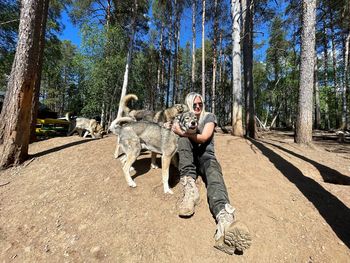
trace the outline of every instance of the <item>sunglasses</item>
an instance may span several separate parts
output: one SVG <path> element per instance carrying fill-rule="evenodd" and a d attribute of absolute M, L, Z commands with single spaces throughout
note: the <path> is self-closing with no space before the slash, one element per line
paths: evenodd
<path fill-rule="evenodd" d="M 203 107 L 203 103 L 193 103 L 193 107 L 194 109 L 198 107 L 201 108 Z"/>

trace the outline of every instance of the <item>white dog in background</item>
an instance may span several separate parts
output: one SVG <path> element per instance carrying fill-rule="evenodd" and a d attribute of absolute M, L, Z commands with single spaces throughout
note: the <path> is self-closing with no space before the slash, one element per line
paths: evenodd
<path fill-rule="evenodd" d="M 94 119 L 90 119 L 82 117 L 80 117 L 73 119 L 70 118 L 70 113 L 66 113 L 66 118 L 70 123 L 69 130 L 67 135 L 70 136 L 76 132 L 77 132 L 81 137 L 83 132 L 85 132 L 83 136 L 85 138 L 87 137 L 86 136 L 90 134 L 93 138 L 102 138 L 104 133 L 103 129 L 98 122 Z"/>

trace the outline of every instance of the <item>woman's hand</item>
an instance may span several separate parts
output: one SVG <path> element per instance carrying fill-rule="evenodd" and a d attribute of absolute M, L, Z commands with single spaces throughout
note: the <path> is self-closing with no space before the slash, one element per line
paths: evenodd
<path fill-rule="evenodd" d="M 172 131 L 176 134 L 183 137 L 187 137 L 185 132 L 181 130 L 180 126 L 179 126 L 178 122 L 174 122 L 171 128 L 172 128 Z"/>

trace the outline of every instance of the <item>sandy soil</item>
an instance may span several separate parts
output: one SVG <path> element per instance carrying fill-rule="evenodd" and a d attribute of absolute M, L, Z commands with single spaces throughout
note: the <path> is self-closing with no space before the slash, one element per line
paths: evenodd
<path fill-rule="evenodd" d="M 112 134 L 100 140 L 84 139 L 76 136 L 49 139 L 30 145 L 31 159 L 21 166 L 0 172 L 0 262 L 7 262 L 300 262 L 350 262 L 350 145 L 329 141 L 317 141 L 311 149 L 292 144 L 293 139 L 287 133 L 268 133 L 256 141 L 251 141 L 225 134 L 216 133 L 216 154 L 222 166 L 231 201 L 237 210 L 237 218 L 247 224 L 253 236 L 253 246 L 242 255 L 227 255 L 213 248 L 215 227 L 215 222 L 208 209 L 205 185 L 199 180 L 201 199 L 194 216 L 188 220 L 177 217 L 177 207 L 182 191 L 176 170 L 171 170 L 171 184 L 175 195 L 163 195 L 160 170 L 150 170 L 150 153 L 143 154 L 135 164 L 137 188 L 131 189 L 126 185 L 119 162 L 113 158 L 115 138 Z"/>

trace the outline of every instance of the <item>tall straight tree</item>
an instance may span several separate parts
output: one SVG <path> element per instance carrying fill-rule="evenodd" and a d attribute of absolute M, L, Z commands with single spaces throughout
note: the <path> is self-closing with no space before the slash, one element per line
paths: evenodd
<path fill-rule="evenodd" d="M 212 82 L 212 99 L 211 97 L 212 103 L 211 108 L 211 112 L 215 114 L 216 93 L 216 81 L 217 61 L 217 48 L 218 28 L 218 0 L 214 0 L 214 14 L 213 33 L 213 55 Z"/>
<path fill-rule="evenodd" d="M 0 168 L 4 168 L 22 163 L 28 156 L 28 149 L 30 134 L 32 104 L 34 88 L 38 75 L 38 68 L 40 52 L 39 44 L 43 19 L 42 19 L 44 7 L 47 0 L 24 0 L 21 4 L 21 13 L 20 18 L 18 43 L 9 81 L 7 87 L 7 92 L 0 118 Z"/>
<path fill-rule="evenodd" d="M 126 95 L 126 91 L 128 83 L 129 67 L 130 69 L 131 63 L 132 55 L 134 44 L 134 40 L 136 28 L 136 20 L 138 9 L 138 0 L 134 0 L 134 2 L 132 12 L 132 16 L 130 28 L 131 28 L 129 39 L 129 43 L 127 55 L 125 70 L 124 75 L 123 84 L 121 92 L 121 96 L 120 101 L 121 103 L 122 98 Z M 119 103 L 117 118 L 118 120 L 122 115 L 122 105 L 123 104 Z"/>
<path fill-rule="evenodd" d="M 243 41 L 244 81 L 245 96 L 246 124 L 246 135 L 252 138 L 256 138 L 255 131 L 255 113 L 254 98 L 253 75 L 253 5 L 252 0 L 242 0 L 243 26 Z"/>
<path fill-rule="evenodd" d="M 312 142 L 312 121 L 313 99 L 314 68 L 315 58 L 315 34 L 316 12 L 316 0 L 303 0 L 302 7 L 302 12 L 303 16 L 302 23 L 301 48 L 300 74 L 298 108 L 298 112 L 296 126 L 296 131 L 295 142 L 301 144 L 307 144 Z"/>
<path fill-rule="evenodd" d="M 204 0 L 202 0 L 202 96 L 205 100 L 205 25 L 206 7 L 206 1 Z"/>
<path fill-rule="evenodd" d="M 35 83 L 33 96 L 32 107 L 31 127 L 30 130 L 30 142 L 32 142 L 36 140 L 36 134 L 35 132 L 36 128 L 37 116 L 39 104 L 39 98 L 41 82 L 41 78 L 43 59 L 44 54 L 45 38 L 46 26 L 47 18 L 48 14 L 49 0 L 45 0 L 43 6 L 43 10 L 41 26 L 41 30 L 39 42 L 39 56 L 37 70 L 37 77 Z"/>
<path fill-rule="evenodd" d="M 192 7 L 192 74 L 191 78 L 192 84 L 191 90 L 193 91 L 194 89 L 195 81 L 195 77 L 196 71 L 195 73 L 196 63 L 195 55 L 196 51 L 196 14 L 197 6 L 196 4 L 197 0 L 193 0 Z"/>
<path fill-rule="evenodd" d="M 349 91 L 349 61 L 350 29 L 350 1 L 345 1 L 343 9 L 344 9 L 342 16 L 342 18 L 344 25 L 344 30 L 345 32 L 343 37 L 344 47 L 343 51 L 344 63 L 344 78 L 342 92 L 342 108 L 341 129 L 344 129 L 343 130 L 348 128 L 348 113 L 347 107 L 348 109 L 347 102 L 347 94 Z"/>
<path fill-rule="evenodd" d="M 240 45 L 241 11 L 241 5 L 239 0 L 231 0 L 231 11 L 233 24 L 232 25 L 232 78 L 233 92 L 232 96 L 233 101 L 232 110 L 232 135 L 239 136 L 243 136 L 242 110 L 242 98 L 241 75 L 241 49 Z"/>

